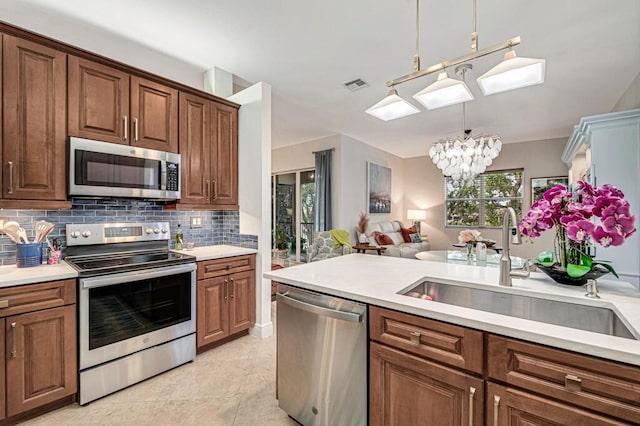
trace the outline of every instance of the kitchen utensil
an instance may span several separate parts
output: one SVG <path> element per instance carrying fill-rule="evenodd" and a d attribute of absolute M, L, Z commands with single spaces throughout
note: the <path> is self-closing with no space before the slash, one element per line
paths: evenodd
<path fill-rule="evenodd" d="M 4 225 L 2 231 L 4 233 L 13 241 L 17 244 L 21 244 L 20 239 L 20 237 L 18 233 L 20 226 L 17 222 L 11 221 L 4 223 Z"/>
<path fill-rule="evenodd" d="M 35 233 L 34 242 L 42 242 L 51 231 L 54 228 L 54 224 L 41 220 L 36 222 L 34 227 Z"/>
<path fill-rule="evenodd" d="M 19 227 L 17 233 L 19 237 L 23 240 L 25 244 L 29 244 L 29 242 L 25 229 L 21 227 Z"/>

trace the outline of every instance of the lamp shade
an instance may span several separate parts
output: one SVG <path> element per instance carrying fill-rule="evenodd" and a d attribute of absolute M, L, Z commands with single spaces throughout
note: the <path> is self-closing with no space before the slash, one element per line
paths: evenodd
<path fill-rule="evenodd" d="M 418 221 L 422 220 L 426 220 L 426 210 L 408 210 L 407 213 L 407 219 L 410 220 L 414 220 Z"/>
<path fill-rule="evenodd" d="M 419 109 L 410 103 L 398 96 L 397 91 L 393 89 L 391 89 L 385 98 L 368 109 L 365 112 L 375 117 L 384 121 L 387 121 L 400 118 L 420 112 Z"/>
<path fill-rule="evenodd" d="M 503 61 L 477 79 L 477 82 L 485 96 L 493 94 L 543 83 L 545 76 L 545 59 L 521 58 L 516 56 L 515 51 L 510 51 L 505 54 Z"/>
<path fill-rule="evenodd" d="M 414 95 L 413 98 L 417 100 L 429 110 L 435 109 L 468 101 L 475 99 L 466 84 L 462 81 L 450 78 L 446 72 L 439 73 L 437 81 L 427 87 Z"/>

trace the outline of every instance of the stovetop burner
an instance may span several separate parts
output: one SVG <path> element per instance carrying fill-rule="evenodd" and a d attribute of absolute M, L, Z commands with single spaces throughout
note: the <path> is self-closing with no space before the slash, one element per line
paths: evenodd
<path fill-rule="evenodd" d="M 163 222 L 156 223 L 116 223 L 67 225 L 68 245 L 66 261 L 78 271 L 78 277 L 84 277 L 112 274 L 174 265 L 195 262 L 195 256 L 169 251 L 169 223 Z"/>

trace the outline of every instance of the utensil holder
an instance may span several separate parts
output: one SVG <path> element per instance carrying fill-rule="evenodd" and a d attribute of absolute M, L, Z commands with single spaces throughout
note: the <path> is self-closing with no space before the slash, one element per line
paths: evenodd
<path fill-rule="evenodd" d="M 42 264 L 42 243 L 27 243 L 23 244 L 17 244 L 16 262 L 18 268 L 31 267 L 38 266 Z"/>

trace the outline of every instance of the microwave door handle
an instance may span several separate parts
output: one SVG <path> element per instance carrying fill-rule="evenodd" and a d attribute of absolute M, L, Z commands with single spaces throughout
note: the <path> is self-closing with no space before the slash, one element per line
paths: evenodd
<path fill-rule="evenodd" d="M 167 163 L 165 160 L 161 160 L 161 170 L 160 189 L 162 190 L 166 190 L 167 178 Z"/>

